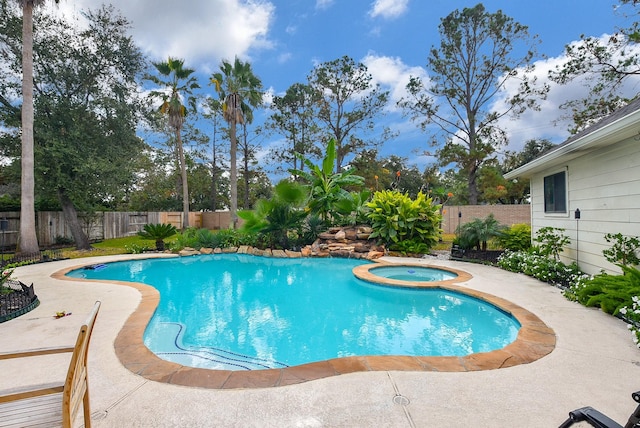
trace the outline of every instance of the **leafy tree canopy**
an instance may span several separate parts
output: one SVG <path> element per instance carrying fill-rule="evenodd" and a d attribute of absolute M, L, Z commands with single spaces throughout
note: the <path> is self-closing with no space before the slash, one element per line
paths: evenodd
<path fill-rule="evenodd" d="M 575 134 L 626 104 L 637 95 L 625 96 L 625 85 L 632 79 L 637 85 L 637 78 L 640 74 L 640 23 L 634 18 L 630 27 L 616 29 L 613 34 L 607 37 L 597 37 L 581 35 L 580 41 L 565 46 L 565 54 L 569 60 L 550 71 L 549 76 L 551 80 L 563 85 L 576 80 L 583 82 L 588 90 L 586 98 L 567 101 L 562 107 L 572 116 L 573 124 L 568 131 Z M 620 0 L 620 5 L 615 8 L 616 12 L 625 17 L 637 17 L 639 2 L 635 0 Z"/>
<path fill-rule="evenodd" d="M 319 98 L 316 115 L 319 121 L 325 128 L 325 132 L 334 140 L 336 150 L 335 165 L 335 171 L 339 173 L 344 166 L 344 162 L 347 155 L 355 153 L 375 143 L 364 141 L 362 134 L 375 129 L 375 119 L 381 115 L 389 97 L 389 92 L 381 90 L 379 86 L 372 83 L 372 77 L 364 64 L 355 62 L 352 58 L 345 56 L 338 59 L 317 65 L 308 77 L 309 84 Z M 386 129 L 383 138 L 391 137 Z"/>
<path fill-rule="evenodd" d="M 412 77 L 407 87 L 409 95 L 398 103 L 413 120 L 417 121 L 424 131 L 432 132 L 432 146 L 437 147 L 436 154 L 442 166 L 454 164 L 466 173 L 469 198 L 469 203 L 474 204 L 478 201 L 477 177 L 479 169 L 485 161 L 493 157 L 497 149 L 507 143 L 505 132 L 497 126 L 499 119 L 508 115 L 516 116 L 531 108 L 537 108 L 536 100 L 545 96 L 548 90 L 547 85 L 536 85 L 532 62 L 536 55 L 537 37 L 530 37 L 526 26 L 518 23 L 500 11 L 489 13 L 481 3 L 474 7 L 456 10 L 441 20 L 439 28 L 441 38 L 440 47 L 432 47 L 428 60 L 430 79 L 428 85 L 418 77 Z M 517 83 L 517 90 L 507 92 L 505 87 L 512 82 Z M 515 47 L 525 47 L 525 55 L 514 55 Z M 496 99 L 505 97 L 499 104 Z"/>

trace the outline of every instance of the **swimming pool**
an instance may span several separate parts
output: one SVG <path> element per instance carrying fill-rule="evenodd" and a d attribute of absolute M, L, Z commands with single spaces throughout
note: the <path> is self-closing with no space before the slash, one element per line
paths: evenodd
<path fill-rule="evenodd" d="M 519 325 L 515 319 L 493 306 L 460 293 L 437 290 L 413 290 L 378 286 L 356 279 L 350 270 L 363 262 L 345 259 L 277 259 L 235 254 L 166 259 L 151 259 L 112 263 L 98 269 L 75 270 L 68 275 L 76 278 L 122 280 L 146 283 L 160 290 L 161 301 L 145 333 L 145 344 L 160 357 L 189 366 L 233 370 L 276 368 L 353 355 L 463 355 L 503 348 L 516 339 Z"/>

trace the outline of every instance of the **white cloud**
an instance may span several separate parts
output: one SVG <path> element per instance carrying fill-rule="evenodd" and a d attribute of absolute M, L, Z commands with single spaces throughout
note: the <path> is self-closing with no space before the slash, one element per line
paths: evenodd
<path fill-rule="evenodd" d="M 161 0 L 153 2 L 146 0 L 110 0 L 112 4 L 132 23 L 132 34 L 139 46 L 148 53 L 153 60 L 162 60 L 171 56 L 185 59 L 185 64 L 192 67 L 205 63 L 218 64 L 221 59 L 230 59 L 249 56 L 252 50 L 273 48 L 268 36 L 269 29 L 274 19 L 275 6 L 270 1 L 256 0 L 220 0 L 209 2 L 204 2 L 197 0 L 184 0 L 180 2 Z M 75 0 L 60 3 L 59 9 L 69 16 L 77 16 L 77 11 L 96 6 L 92 0 Z"/>
<path fill-rule="evenodd" d="M 548 72 L 563 64 L 568 59 L 564 55 L 535 62 L 535 74 L 539 85 L 547 84 L 551 87 L 546 99 L 539 101 L 540 111 L 528 110 L 517 118 L 506 116 L 500 120 L 499 126 L 507 132 L 509 143 L 505 150 L 520 151 L 528 140 L 545 138 L 555 143 L 560 143 L 569 137 L 568 129 L 571 124 L 566 112 L 559 107 L 567 101 L 585 98 L 589 91 L 586 77 L 576 79 L 568 84 L 560 85 L 549 80 Z M 381 56 L 374 53 L 370 53 L 361 60 L 367 67 L 373 77 L 374 83 L 378 83 L 385 89 L 390 90 L 390 100 L 387 110 L 394 113 L 401 113 L 396 105 L 397 101 L 407 96 L 406 86 L 410 76 L 420 77 L 428 87 L 430 78 L 424 68 L 405 64 L 400 57 Z M 416 124 L 409 121 L 398 120 L 392 124 L 392 128 L 401 132 L 402 137 L 418 132 Z M 500 105 L 509 96 L 518 90 L 518 82 L 513 80 L 506 87 L 501 97 L 496 99 L 490 108 L 505 110 Z M 640 76 L 629 79 L 623 89 L 623 94 L 629 97 L 634 96 L 640 89 Z"/>
<path fill-rule="evenodd" d="M 293 55 L 289 52 L 284 52 L 280 54 L 279 54 L 277 58 L 278 63 L 283 64 L 291 60 L 292 56 Z"/>
<path fill-rule="evenodd" d="M 428 79 L 426 71 L 421 67 L 412 67 L 407 65 L 398 57 L 379 56 L 374 53 L 370 53 L 360 61 L 369 68 L 367 69 L 373 78 L 373 84 L 378 83 L 384 88 L 390 90 L 390 101 L 388 109 L 393 111 L 397 110 L 396 103 L 402 98 L 408 95 L 406 87 L 411 76 L 423 78 L 423 82 L 428 83 Z"/>
<path fill-rule="evenodd" d="M 264 91 L 262 100 L 265 108 L 269 108 L 273 103 L 273 99 L 275 95 L 275 89 L 271 86 Z"/>
<path fill-rule="evenodd" d="M 316 0 L 316 9 L 328 9 L 334 2 L 334 0 Z"/>
<path fill-rule="evenodd" d="M 298 28 L 297 26 L 293 25 L 289 25 L 285 28 L 285 32 L 290 35 L 293 35 L 297 32 Z"/>
<path fill-rule="evenodd" d="M 368 14 L 373 18 L 380 16 L 387 19 L 391 19 L 396 18 L 400 16 L 406 12 L 408 8 L 408 4 L 409 0 L 375 0 Z"/>
<path fill-rule="evenodd" d="M 545 138 L 555 143 L 560 143 L 569 137 L 568 129 L 573 123 L 569 116 L 569 112 L 560 108 L 562 104 L 572 100 L 578 100 L 586 98 L 589 92 L 590 75 L 584 75 L 564 85 L 560 85 L 549 80 L 548 76 L 549 70 L 554 70 L 566 62 L 568 57 L 563 55 L 536 62 L 534 73 L 538 80 L 539 84 L 548 83 L 550 90 L 546 99 L 539 102 L 540 106 L 540 111 L 529 110 L 517 118 L 504 117 L 500 123 L 501 128 L 507 130 L 509 141 L 508 150 L 517 151 L 522 149 L 527 140 Z M 621 88 L 621 95 L 628 97 L 633 97 L 640 91 L 640 76 L 631 76 L 626 79 L 625 83 Z M 513 81 L 505 90 L 503 99 L 495 101 L 494 105 L 503 102 L 504 98 L 518 91 L 517 82 Z M 601 40 L 609 39 L 609 35 L 602 35 Z M 640 54 L 640 47 L 635 47 L 636 54 Z M 574 42 L 574 45 L 582 43 Z"/>

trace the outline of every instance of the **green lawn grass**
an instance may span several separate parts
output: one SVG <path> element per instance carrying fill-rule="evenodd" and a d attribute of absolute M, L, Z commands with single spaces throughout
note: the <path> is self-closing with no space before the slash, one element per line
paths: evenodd
<path fill-rule="evenodd" d="M 434 250 L 443 251 L 447 251 L 451 249 L 453 241 L 456 235 L 454 234 L 442 234 L 442 241 L 439 241 L 433 249 Z"/>
<path fill-rule="evenodd" d="M 155 249 L 155 241 L 144 239 L 134 234 L 133 236 L 110 239 L 94 243 L 92 243 L 92 250 L 76 250 L 72 247 L 67 249 L 63 249 L 63 256 L 69 258 L 76 258 L 123 254 L 128 253 L 126 247 L 136 246 L 145 246 L 151 249 Z"/>

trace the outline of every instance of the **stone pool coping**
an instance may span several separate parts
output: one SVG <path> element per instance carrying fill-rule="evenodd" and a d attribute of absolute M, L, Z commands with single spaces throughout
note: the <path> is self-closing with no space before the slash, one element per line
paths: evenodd
<path fill-rule="evenodd" d="M 556 333 L 534 314 L 519 306 L 504 299 L 446 281 L 417 286 L 439 288 L 469 295 L 493 304 L 516 318 L 521 326 L 516 340 L 502 349 L 459 357 L 409 356 L 361 356 L 345 357 L 284 368 L 249 371 L 216 370 L 190 367 L 160 359 L 143 344 L 144 332 L 158 305 L 160 298 L 159 292 L 153 287 L 145 284 L 110 280 L 88 280 L 64 276 L 69 272 L 93 263 L 87 262 L 55 272 L 53 278 L 69 281 L 89 281 L 123 285 L 137 289 L 141 295 L 140 303 L 134 312 L 129 316 L 114 342 L 115 352 L 123 366 L 132 372 L 149 380 L 177 385 L 215 389 L 264 388 L 290 385 L 349 373 L 372 371 L 416 371 L 461 372 L 498 369 L 531 363 L 552 352 L 556 344 Z M 376 284 L 387 279 L 375 276 Z M 396 286 L 391 279 L 383 285 Z M 457 271 L 466 275 L 469 280 L 471 275 L 462 271 Z"/>

